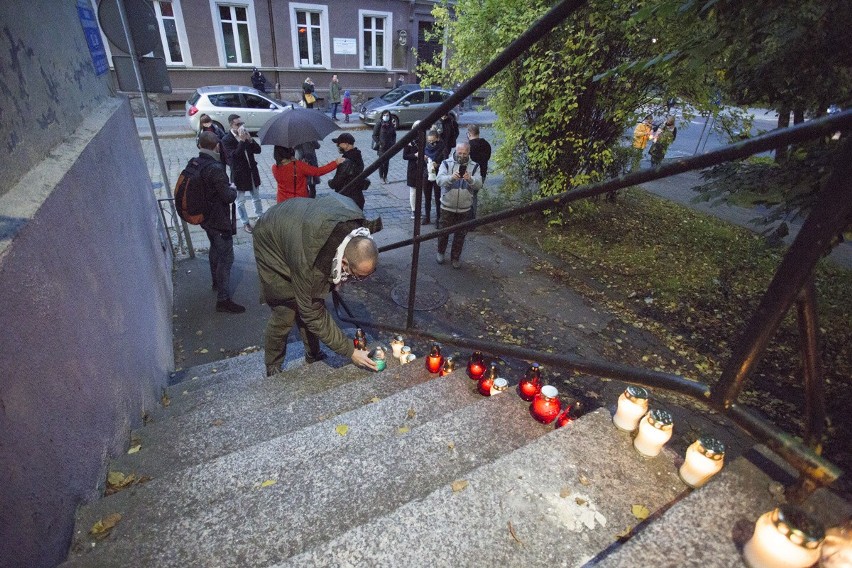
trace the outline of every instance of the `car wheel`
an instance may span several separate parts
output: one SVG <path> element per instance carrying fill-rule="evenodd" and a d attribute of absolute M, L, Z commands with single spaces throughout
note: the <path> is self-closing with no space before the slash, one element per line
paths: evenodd
<path fill-rule="evenodd" d="M 398 127 L 400 127 L 399 117 L 395 115 L 391 115 L 391 122 L 394 127 L 395 130 L 400 128 Z"/>

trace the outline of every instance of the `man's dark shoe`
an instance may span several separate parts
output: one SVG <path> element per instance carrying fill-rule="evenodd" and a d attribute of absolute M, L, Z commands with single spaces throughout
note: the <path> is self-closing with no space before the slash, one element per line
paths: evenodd
<path fill-rule="evenodd" d="M 241 305 L 235 303 L 230 299 L 226 299 L 228 300 L 218 301 L 216 305 L 216 312 L 233 313 L 241 313 L 245 312 L 245 307 Z"/>
<path fill-rule="evenodd" d="M 270 377 L 282 372 L 280 368 L 281 367 L 271 366 L 267 366 L 266 369 L 266 377 Z"/>
<path fill-rule="evenodd" d="M 305 354 L 305 363 L 310 364 L 327 359 L 328 355 L 324 352 L 320 351 L 315 354 Z"/>
<path fill-rule="evenodd" d="M 423 217 L 421 221 L 421 225 L 427 225 L 431 223 L 430 218 L 427 214 L 427 216 Z"/>

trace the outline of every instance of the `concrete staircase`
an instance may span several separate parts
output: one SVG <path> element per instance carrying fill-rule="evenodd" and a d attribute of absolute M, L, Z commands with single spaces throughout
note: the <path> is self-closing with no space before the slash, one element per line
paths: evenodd
<path fill-rule="evenodd" d="M 337 356 L 309 366 L 299 364 L 302 355 L 292 352 L 288 370 L 273 378 L 264 378 L 260 352 L 188 370 L 186 380 L 167 390 L 169 404 L 150 417 L 148 424 L 133 434 L 131 446 L 141 448 L 114 461 L 110 470 L 152 478 L 83 507 L 78 513 L 74 541 L 65 566 L 215 567 L 220 566 L 584 566 L 738 566 L 741 558 L 730 532 L 738 523 L 748 525 L 777 501 L 767 474 L 738 462 L 701 490 L 692 492 L 677 478 L 678 457 L 668 450 L 648 461 L 632 450 L 630 436 L 613 428 L 608 409 L 597 410 L 559 430 L 535 422 L 514 390 L 492 397 L 481 397 L 462 369 L 442 378 L 427 373 L 421 359 L 402 367 L 391 360 L 387 370 L 376 374 L 355 368 Z M 89 533 L 94 524 L 116 512 L 122 518 L 106 537 L 98 540 Z M 725 511 L 731 492 L 760 493 L 762 498 L 739 499 Z M 652 517 L 640 524 L 633 505 L 647 507 Z M 707 532 L 726 545 L 708 549 Z"/>

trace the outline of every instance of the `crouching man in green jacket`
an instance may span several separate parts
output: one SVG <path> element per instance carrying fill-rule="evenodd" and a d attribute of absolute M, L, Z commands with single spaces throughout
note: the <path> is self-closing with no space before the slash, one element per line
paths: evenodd
<path fill-rule="evenodd" d="M 333 193 L 316 199 L 302 198 L 289 199 L 272 207 L 258 220 L 253 233 L 254 250 L 263 297 L 273 311 L 266 328 L 264 342 L 267 377 L 278 373 L 285 358 L 287 338 L 295 320 L 304 344 L 307 364 L 326 358 L 320 349 L 320 341 L 339 354 L 349 357 L 358 366 L 377 370 L 367 351 L 354 349 L 353 343 L 335 323 L 325 306 L 325 297 L 334 288 L 349 280 L 360 280 L 372 274 L 376 268 L 379 253 L 368 231 L 362 211 L 351 199 Z"/>

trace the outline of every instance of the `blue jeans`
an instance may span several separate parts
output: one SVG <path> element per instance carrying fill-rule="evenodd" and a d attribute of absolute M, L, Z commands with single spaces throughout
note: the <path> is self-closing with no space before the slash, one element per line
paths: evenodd
<path fill-rule="evenodd" d="M 217 301 L 223 301 L 231 298 L 228 290 L 231 270 L 234 260 L 233 237 L 230 232 L 224 232 L 216 230 L 206 230 L 207 235 L 210 242 L 209 255 L 209 261 L 212 279 L 217 291 Z"/>
<path fill-rule="evenodd" d="M 338 109 L 340 103 L 339 102 L 330 103 L 334 106 L 332 106 L 332 111 L 331 115 L 332 119 L 336 120 L 337 119 L 337 115 Z"/>
<path fill-rule="evenodd" d="M 238 191 L 237 206 L 238 214 L 239 218 L 243 225 L 249 224 L 245 203 L 250 192 L 254 205 L 255 215 L 259 216 L 263 213 L 261 200 L 259 196 L 259 187 L 254 187 L 252 191 Z"/>

